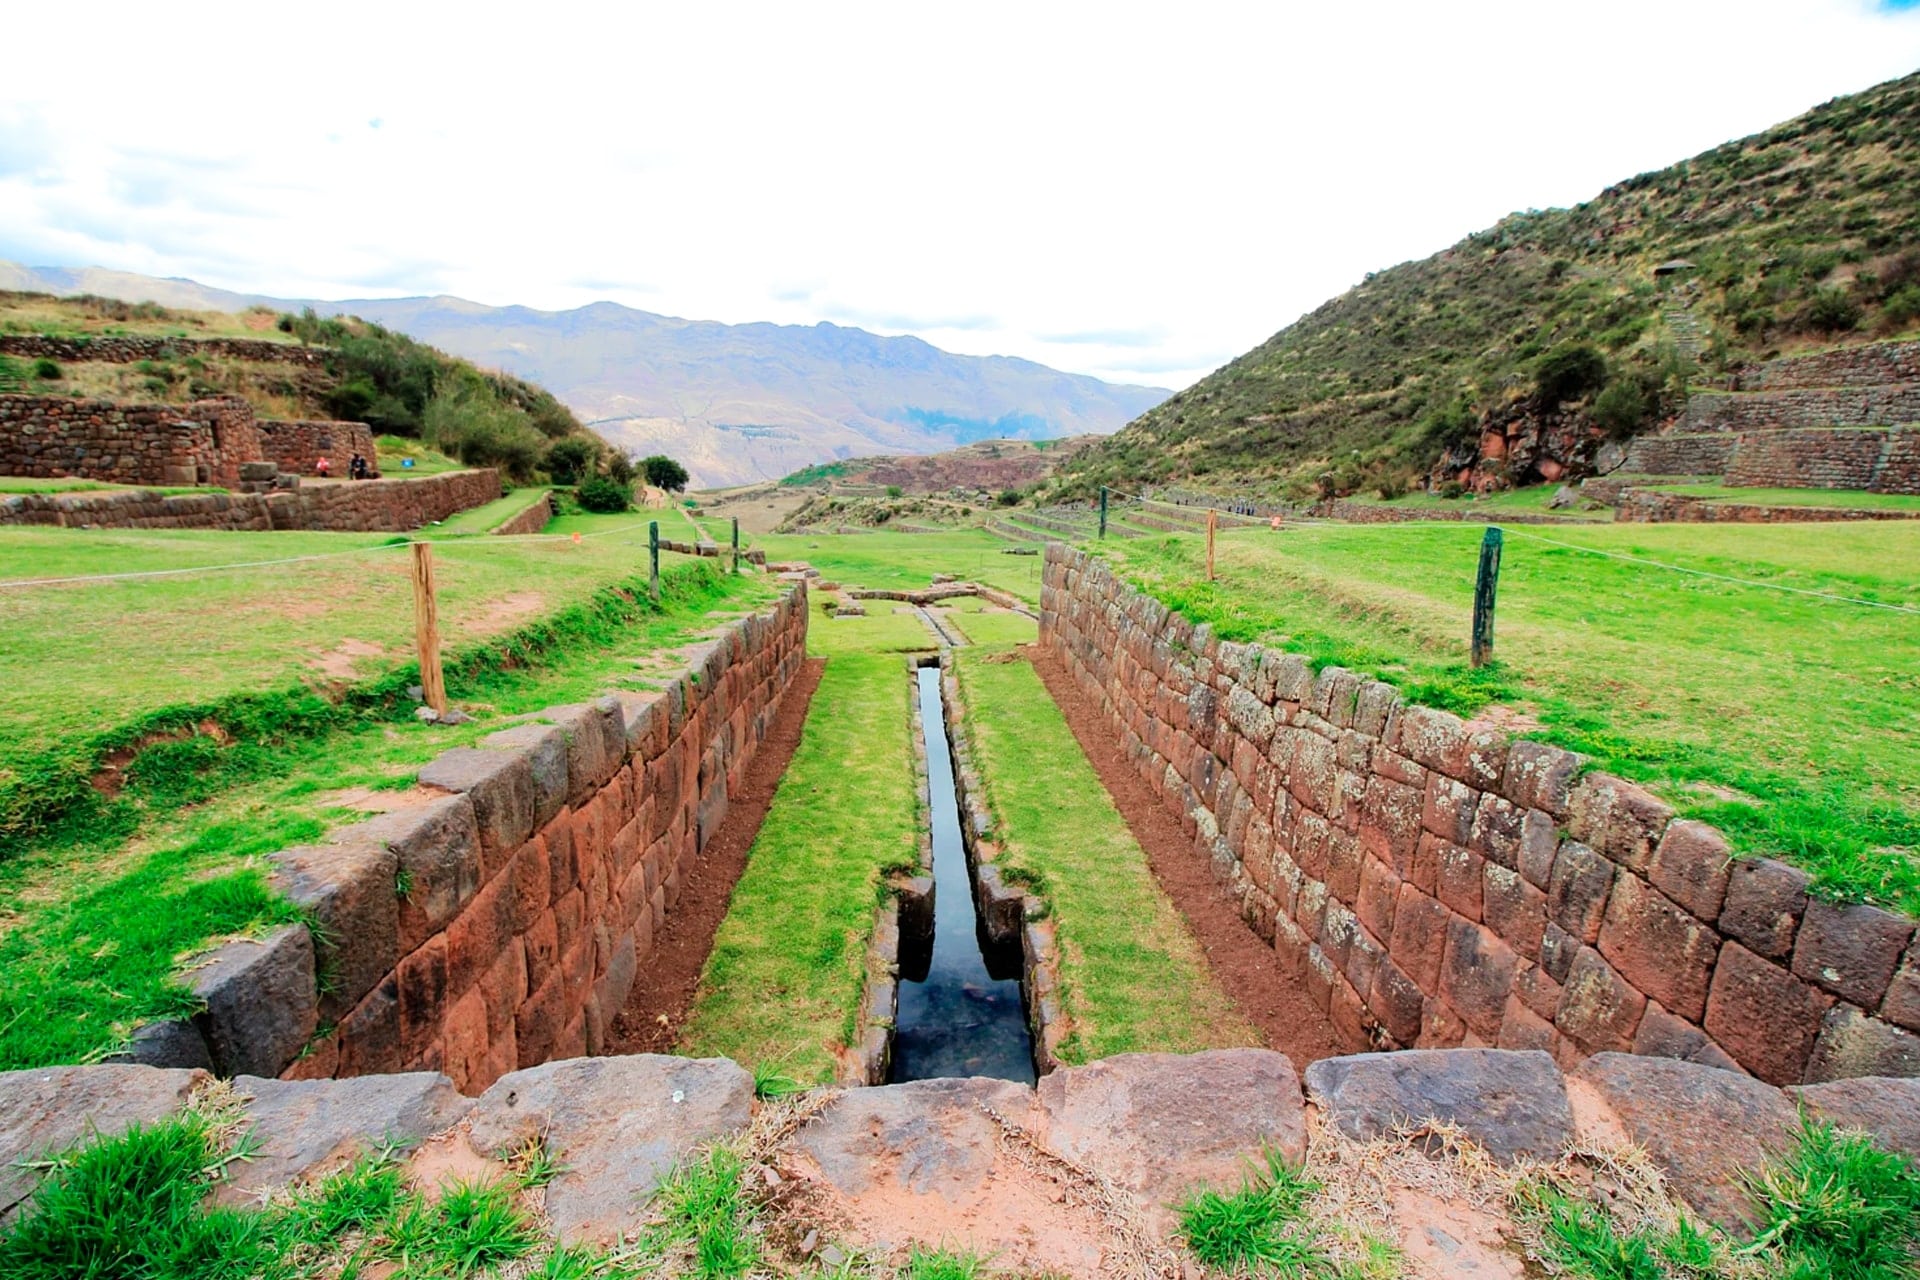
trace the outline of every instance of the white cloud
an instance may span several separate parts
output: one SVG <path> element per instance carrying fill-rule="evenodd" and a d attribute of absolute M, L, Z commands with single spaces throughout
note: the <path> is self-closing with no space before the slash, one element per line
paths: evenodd
<path fill-rule="evenodd" d="M 51 5 L 12 12 L 0 112 L 0 257 L 181 275 L 238 291 L 333 297 L 441 292 L 552 309 L 608 298 L 657 311 L 733 321 L 843 319 L 967 352 L 1012 354 L 1119 379 L 1184 384 L 1375 269 L 1431 252 L 1517 208 L 1560 204 L 1920 66 L 1920 11 L 1890 12 L 1863 0 L 1623 0 L 1605 8 L 1529 3 L 1346 6 L 1029 4 L 534 6 L 424 14 L 407 5 L 197 6 L 191 23 L 158 18 L 151 6 L 91 6 L 82 55 L 22 56 L 75 48 L 74 17 Z"/>

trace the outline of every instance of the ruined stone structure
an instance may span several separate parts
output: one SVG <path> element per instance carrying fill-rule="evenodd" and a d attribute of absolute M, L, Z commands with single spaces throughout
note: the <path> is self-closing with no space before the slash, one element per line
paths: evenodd
<path fill-rule="evenodd" d="M 443 1071 L 461 1091 L 476 1094 L 510 1071 L 600 1050 L 687 872 L 717 830 L 805 655 L 806 586 L 795 583 L 771 609 L 728 624 L 691 654 L 689 670 L 660 693 L 620 691 L 587 704 L 553 708 L 474 747 L 449 750 L 422 769 L 411 804 L 313 845 L 272 855 L 273 884 L 315 921 L 224 945 L 183 975 L 206 1004 L 194 1020 L 151 1025 L 137 1034 L 131 1056 L 160 1066 L 210 1066 L 223 1075 L 304 1078 L 416 1071 Z"/>
<path fill-rule="evenodd" d="M 1797 523 L 1872 520 L 1920 519 L 1920 510 L 1819 506 L 1775 505 L 1701 498 L 1651 489 L 1624 488 L 1616 498 L 1616 522 L 1672 522 L 1767 523 Z"/>
<path fill-rule="evenodd" d="M 353 482 L 341 480 L 259 493 L 164 494 L 149 490 L 0 496 L 0 527 L 25 524 L 77 528 L 186 528 L 240 531 L 301 530 L 348 532 L 406 532 L 498 498 L 502 489 L 498 473 L 490 468 L 416 478 Z"/>
<path fill-rule="evenodd" d="M 0 354 L 29 359 L 42 358 L 71 362 L 135 363 L 144 360 L 182 359 L 196 355 L 261 363 L 291 363 L 314 368 L 324 367 L 327 349 L 260 339 L 120 336 L 69 336 L 31 335 L 0 335 Z"/>
<path fill-rule="evenodd" d="M 1310 993 L 1353 1047 L 1492 1045 L 1549 1050 L 1563 1065 L 1612 1050 L 1738 1067 L 1777 1085 L 1861 1075 L 1920 1075 L 1920 956 L 1914 921 L 1867 905 L 1842 906 L 1809 897 L 1807 874 L 1773 860 L 1735 860 L 1724 837 L 1634 785 L 1583 769 L 1575 755 L 1402 700 L 1392 686 L 1266 648 L 1221 641 L 1121 582 L 1100 560 L 1055 543 L 1046 552 L 1040 637 L 1110 719 L 1129 757 L 1238 897 L 1248 924 L 1300 969 Z"/>
<path fill-rule="evenodd" d="M 354 451 L 372 459 L 375 448 L 372 430 L 364 423 L 258 420 L 248 402 L 232 396 L 203 400 L 186 405 L 124 403 L 53 396 L 0 395 L 0 474 L 48 478 L 74 477 L 119 484 L 181 486 L 203 484 L 237 489 L 242 463 L 268 461 L 293 474 L 312 475 L 318 456 L 333 459 L 336 475 L 346 474 L 346 460 Z"/>

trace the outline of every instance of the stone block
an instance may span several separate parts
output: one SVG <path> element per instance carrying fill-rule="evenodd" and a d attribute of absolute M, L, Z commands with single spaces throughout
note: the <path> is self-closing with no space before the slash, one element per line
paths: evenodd
<path fill-rule="evenodd" d="M 1544 811 L 1552 821 L 1565 821 L 1569 812 L 1572 787 L 1579 774 L 1580 757 L 1561 749 L 1539 742 L 1517 741 L 1511 744 L 1503 780 L 1503 793 L 1509 801 L 1525 809 Z"/>
<path fill-rule="evenodd" d="M 1588 846 L 1571 839 L 1563 841 L 1556 855 L 1552 874 L 1547 890 L 1547 911 L 1549 919 L 1570 935 L 1586 943 L 1597 942 L 1614 876 L 1614 865 Z"/>
<path fill-rule="evenodd" d="M 448 990 L 445 936 L 437 934 L 426 944 L 404 958 L 395 971 L 399 1018 L 400 1051 L 403 1062 L 415 1062 L 425 1047 L 438 1037 L 450 997 L 458 994 Z"/>
<path fill-rule="evenodd" d="M 1388 1034 L 1402 1046 L 1413 1046 L 1421 1037 L 1425 997 L 1418 984 L 1389 957 L 1382 960 L 1376 968 L 1372 987 L 1367 996 L 1368 1008 Z"/>
<path fill-rule="evenodd" d="M 482 849 L 488 857 L 489 873 L 513 849 L 526 840 L 535 829 L 537 800 L 531 756 L 519 751 L 455 748 L 440 754 L 419 772 L 419 782 L 471 798 Z"/>
<path fill-rule="evenodd" d="M 1371 1140 L 1429 1120 L 1455 1125 L 1498 1160 L 1556 1159 L 1573 1138 L 1573 1119 L 1562 1075 L 1546 1053 L 1481 1049 L 1375 1053 L 1324 1059 L 1309 1066 L 1305 1075 L 1308 1095 L 1340 1132 L 1358 1141 Z"/>
<path fill-rule="evenodd" d="M 1482 918 L 1487 925 L 1522 957 L 1538 957 L 1546 921 L 1546 893 L 1531 884 L 1518 872 L 1490 861 L 1483 865 Z"/>
<path fill-rule="evenodd" d="M 534 786 L 534 827 L 546 827 L 567 803 L 570 791 L 568 771 L 568 737 L 560 727 L 548 724 L 526 723 L 488 735 L 481 744 L 484 748 L 518 753 L 526 759 L 532 774 Z"/>
<path fill-rule="evenodd" d="M 448 923 L 443 933 L 447 991 L 456 998 L 470 989 L 507 948 L 518 945 L 516 937 L 518 904 L 513 877 L 502 875 L 489 881 L 458 916 Z"/>
<path fill-rule="evenodd" d="M 1248 1155 L 1270 1149 L 1295 1162 L 1305 1156 L 1306 1128 L 1301 1086 L 1291 1062 L 1282 1054 L 1256 1049 L 1230 1049 L 1188 1054 L 1152 1053 L 1121 1054 L 1082 1066 L 1060 1068 L 1041 1078 L 1037 1090 L 1040 1112 L 1033 1131 L 1042 1146 L 1084 1168 L 1093 1169 L 1147 1206 L 1170 1206 L 1201 1190 L 1236 1190 L 1244 1179 Z M 1004 1117 L 1018 1123 L 1017 1111 Z"/>
<path fill-rule="evenodd" d="M 1531 1050 L 1550 1052 L 1554 1044 L 1556 1032 L 1552 1023 L 1536 1014 L 1516 995 L 1508 998 L 1503 1020 L 1495 1047 L 1504 1050 Z"/>
<path fill-rule="evenodd" d="M 1559 1009 L 1554 1020 L 1556 1027 L 1588 1053 L 1629 1050 L 1647 1004 L 1646 997 L 1621 978 L 1593 947 L 1583 947 L 1576 955 L 1566 979 Z"/>
<path fill-rule="evenodd" d="M 226 1179 L 219 1184 L 217 1199 L 225 1204 L 249 1203 L 262 1193 L 283 1188 L 309 1175 L 317 1177 L 346 1166 L 361 1155 L 393 1147 L 408 1148 L 456 1124 L 472 1104 L 456 1092 L 447 1076 L 431 1073 L 408 1073 L 339 1080 L 284 1081 L 243 1076 L 234 1079 L 234 1088 L 245 1100 L 245 1112 L 257 1146 L 250 1158 L 228 1166 Z"/>
<path fill-rule="evenodd" d="M 1544 1020 L 1550 1022 L 1556 1017 L 1565 988 L 1540 965 L 1523 963 L 1516 970 L 1514 981 L 1514 995 L 1531 1011 Z"/>
<path fill-rule="evenodd" d="M 1742 859 L 1731 864 L 1725 900 L 1718 922 L 1719 930 L 1757 955 L 1769 959 L 1784 959 L 1792 949 L 1798 922 L 1805 908 L 1810 877 L 1801 870 L 1770 859 Z"/>
<path fill-rule="evenodd" d="M 1599 950 L 1622 978 L 1684 1019 L 1697 1022 L 1703 1015 L 1720 937 L 1638 876 L 1624 871 L 1616 875 L 1599 941 Z"/>
<path fill-rule="evenodd" d="M 1920 1036 L 1867 1014 L 1850 1004 L 1840 1003 L 1826 1013 L 1804 1074 L 1808 1083 L 1862 1076 L 1920 1078 Z"/>
<path fill-rule="evenodd" d="M 1376 774 L 1368 778 L 1361 805 L 1358 835 L 1363 848 L 1402 875 L 1412 859 L 1419 841 L 1424 797 L 1420 789 Z"/>
<path fill-rule="evenodd" d="M 1617 1119 L 1630 1141 L 1645 1148 L 1667 1174 L 1675 1193 L 1710 1222 L 1741 1234 L 1754 1223 L 1754 1209 L 1743 1188 L 1746 1175 L 1789 1148 L 1798 1125 L 1795 1109 L 1785 1094 L 1748 1076 L 1672 1059 L 1602 1052 L 1583 1064 L 1572 1078 L 1593 1090 Z"/>
<path fill-rule="evenodd" d="M 395 966 L 399 957 L 399 900 L 395 885 L 400 861 L 392 849 L 376 840 L 300 847 L 271 854 L 273 887 L 293 903 L 309 912 L 318 932 L 315 942 L 320 1015 L 326 1021 L 337 1021 Z"/>
<path fill-rule="evenodd" d="M 179 1019 L 147 1023 L 135 1029 L 124 1048 L 105 1056 L 102 1061 L 108 1063 L 135 1064 L 158 1068 L 184 1068 L 212 1072 L 213 1062 L 204 1035 L 192 1020 Z"/>
<path fill-rule="evenodd" d="M 1861 1007 L 1878 1008 L 1914 932 L 1914 921 L 1873 906 L 1811 900 L 1806 904 L 1793 955 L 1792 972 Z"/>
<path fill-rule="evenodd" d="M 1672 1058 L 1730 1071 L 1742 1071 L 1740 1065 L 1697 1026 L 1674 1015 L 1650 1000 L 1636 1033 L 1631 1052 L 1643 1056 Z"/>
<path fill-rule="evenodd" d="M 1644 874 L 1651 862 L 1654 852 L 1673 814 L 1672 808 L 1642 788 L 1604 774 L 1588 774 L 1575 785 L 1570 802 L 1568 829 L 1573 837 L 1614 862 Z"/>
<path fill-rule="evenodd" d="M 1507 756 L 1506 736 L 1496 731 L 1469 725 L 1450 713 L 1416 705 L 1405 705 L 1395 718 L 1398 731 L 1397 743 L 1387 744 L 1417 763 L 1477 789 L 1497 789 L 1501 784 Z"/>
<path fill-rule="evenodd" d="M 1483 872 L 1484 860 L 1480 855 L 1458 845 L 1443 842 L 1438 845 L 1437 896 L 1451 911 L 1477 924 L 1482 917 Z"/>
<path fill-rule="evenodd" d="M 1834 997 L 1732 941 L 1723 944 L 1709 994 L 1703 1028 L 1744 1067 L 1763 1080 L 1776 1084 L 1801 1083 L 1825 1014 L 1835 1003 Z"/>
<path fill-rule="evenodd" d="M 1422 1049 L 1450 1049 L 1460 1046 L 1468 1033 L 1467 1025 L 1441 998 L 1436 996 L 1428 998 L 1423 1009 L 1421 1031 L 1417 1046 Z"/>
<path fill-rule="evenodd" d="M 1475 812 L 1481 796 L 1480 792 L 1445 775 L 1435 773 L 1429 775 L 1425 789 L 1422 822 L 1426 831 L 1452 844 L 1463 845 L 1471 838 Z"/>
<path fill-rule="evenodd" d="M 178 1112 L 210 1077 L 203 1071 L 186 1069 L 166 1070 L 135 1064 L 103 1064 L 99 1065 L 33 1068 L 0 1073 L 0 1224 L 31 1195 L 46 1170 L 35 1162 L 86 1141 L 117 1136 L 134 1125 L 150 1126 Z"/>
<path fill-rule="evenodd" d="M 1518 961 L 1511 949 L 1488 930 L 1456 916 L 1448 924 L 1446 959 L 1441 972 L 1439 993 L 1477 1035 L 1491 1043 L 1497 1038 Z"/>
<path fill-rule="evenodd" d="M 1376 857 L 1366 856 L 1362 862 L 1359 890 L 1354 912 L 1366 928 L 1378 938 L 1391 939 L 1394 918 L 1402 883 L 1393 870 Z"/>
<path fill-rule="evenodd" d="M 1435 899 L 1421 892 L 1409 883 L 1400 887 L 1393 930 L 1388 949 L 1399 968 L 1421 989 L 1430 994 L 1438 992 L 1441 969 L 1445 958 L 1447 927 L 1450 916 L 1446 908 Z"/>
<path fill-rule="evenodd" d="M 511 1150 L 530 1137 L 541 1136 L 563 1169 L 545 1191 L 545 1212 L 563 1243 L 610 1243 L 639 1228 L 651 1216 L 647 1201 L 661 1175 L 701 1146 L 743 1130 L 752 1116 L 753 1080 L 745 1070 L 728 1060 L 635 1055 L 555 1061 L 500 1077 L 476 1102 L 468 1116 L 470 1141 L 479 1153 L 492 1155 Z"/>
<path fill-rule="evenodd" d="M 1649 865 L 1648 876 L 1653 885 L 1701 921 L 1716 922 L 1723 908 L 1733 863 L 1731 851 L 1723 835 L 1707 824 L 1690 820 L 1676 820 L 1667 827 Z"/>
<path fill-rule="evenodd" d="M 1523 819 L 1518 854 L 1517 868 L 1530 883 L 1543 890 L 1550 885 L 1553 866 L 1562 838 L 1561 832 L 1550 817 L 1542 810 L 1527 810 Z"/>
<path fill-rule="evenodd" d="M 1867 1133 L 1884 1149 L 1904 1154 L 1920 1162 L 1920 1079 L 1896 1079 L 1880 1077 L 1864 1077 L 1789 1087 L 1786 1091 L 1814 1118 L 1844 1129 Z"/>
<path fill-rule="evenodd" d="M 402 1062 L 398 991 L 398 978 L 394 975 L 375 987 L 341 1022 L 339 1032 L 341 1059 L 339 1072 L 347 1077 L 398 1072 Z"/>
<path fill-rule="evenodd" d="M 1519 869 L 1525 818 L 1529 811 L 1514 805 L 1496 793 L 1489 791 L 1482 795 L 1475 810 L 1468 847 L 1490 861 L 1508 869 Z"/>
<path fill-rule="evenodd" d="M 397 859 L 396 883 L 404 888 L 399 907 L 399 950 L 404 956 L 449 922 L 479 890 L 483 869 L 472 801 L 465 795 L 449 795 L 400 809 L 336 833 L 329 842 L 339 844 L 377 843 L 391 850 Z"/>
<path fill-rule="evenodd" d="M 1920 1031 L 1920 941 L 1909 949 L 1902 967 L 1896 972 L 1881 1006 L 1880 1016 L 1908 1030 Z"/>
<path fill-rule="evenodd" d="M 279 927 L 260 938 L 228 942 L 194 965 L 188 976 L 193 991 L 206 1007 L 196 1017 L 217 1070 L 223 1075 L 276 1075 L 304 1049 L 318 1023 L 314 949 L 308 927 L 296 924 Z"/>

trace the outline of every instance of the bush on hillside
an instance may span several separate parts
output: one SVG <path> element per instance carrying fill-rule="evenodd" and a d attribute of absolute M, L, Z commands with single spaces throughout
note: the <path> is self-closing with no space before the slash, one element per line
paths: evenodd
<path fill-rule="evenodd" d="M 648 484 L 670 492 L 683 491 L 690 480 L 688 473 L 682 465 L 668 456 L 656 454 L 644 459 L 640 465 Z"/>
<path fill-rule="evenodd" d="M 1016 505 L 1021 501 L 1021 496 L 1018 490 L 1009 488 L 1002 491 L 997 495 L 995 500 L 998 505 L 1004 507 L 1011 507 Z"/>
<path fill-rule="evenodd" d="M 49 381 L 58 380 L 64 375 L 60 366 L 53 359 L 42 357 L 34 362 L 33 375 L 36 379 Z"/>
<path fill-rule="evenodd" d="M 1846 289 L 1838 287 L 1821 288 L 1802 311 L 1800 317 L 1801 327 L 1826 334 L 1836 334 L 1850 331 L 1857 327 L 1862 317 L 1862 308 Z"/>
<path fill-rule="evenodd" d="M 1657 388 L 1649 389 L 1640 377 L 1623 377 L 1608 384 L 1595 399 L 1592 408 L 1592 417 L 1613 439 L 1622 440 L 1637 434 L 1647 425 L 1651 417 L 1657 394 Z"/>
<path fill-rule="evenodd" d="M 1466 443 L 1478 433 L 1478 418 L 1468 401 L 1462 398 L 1427 412 L 1420 421 L 1421 443 L 1434 451 L 1445 451 Z"/>
<path fill-rule="evenodd" d="M 1888 332 L 1895 332 L 1905 329 L 1920 320 L 1920 285 L 1911 285 L 1888 297 L 1881 312 L 1881 327 Z"/>
<path fill-rule="evenodd" d="M 637 475 L 632 462 L 624 452 L 616 450 L 609 453 L 604 457 L 601 469 L 605 474 L 620 484 L 630 488 Z"/>
<path fill-rule="evenodd" d="M 1579 398 L 1602 387 L 1607 379 L 1607 368 L 1604 356 L 1591 343 L 1572 342 L 1560 344 L 1539 360 L 1535 370 L 1536 390 L 1542 401 L 1550 406 Z"/>
<path fill-rule="evenodd" d="M 494 399 L 475 380 L 462 380 L 436 394 L 425 408 L 420 435 L 434 447 L 470 465 L 500 467 L 514 482 L 528 482 L 545 455 L 546 440 L 532 425 L 525 412 Z"/>
<path fill-rule="evenodd" d="M 590 441 L 582 437 L 568 437 L 557 441 L 548 447 L 542 465 L 553 483 L 561 485 L 574 485 L 591 472 L 598 454 Z"/>
<path fill-rule="evenodd" d="M 621 483 L 606 475 L 594 475 L 579 485 L 575 493 L 576 500 L 584 510 L 596 513 L 615 513 L 627 510 L 632 506 L 632 493 L 630 485 Z"/>

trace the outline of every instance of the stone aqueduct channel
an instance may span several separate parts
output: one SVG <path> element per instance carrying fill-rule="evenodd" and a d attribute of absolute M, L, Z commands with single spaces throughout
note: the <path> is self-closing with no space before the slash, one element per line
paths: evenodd
<path fill-rule="evenodd" d="M 1264 1146 L 1299 1156 L 1312 1112 L 1350 1138 L 1379 1136 L 1411 1116 L 1450 1120 L 1501 1159 L 1555 1153 L 1596 1118 L 1653 1151 L 1687 1201 L 1716 1223 L 1742 1220 L 1738 1174 L 1790 1139 L 1799 1107 L 1920 1155 L 1920 1079 L 1920 1063 L 1920 964 L 1909 919 L 1810 899 L 1804 875 L 1772 861 L 1731 861 L 1724 839 L 1633 786 L 1581 770 L 1574 756 L 1401 701 L 1390 687 L 1276 651 L 1219 641 L 1118 581 L 1097 559 L 1053 544 L 1045 561 L 1040 640 L 1066 665 L 1241 907 L 1356 1051 L 1307 1070 L 1266 1049 L 1124 1056 L 1051 1071 L 1034 1087 L 984 1079 L 851 1088 L 828 1099 L 779 1152 L 874 1241 L 967 1206 L 984 1248 L 1026 1248 L 994 1224 L 1050 1202 L 1032 1164 L 1004 1159 L 1007 1141 L 1100 1179 L 1165 1227 L 1164 1206 L 1195 1186 L 1229 1187 Z M 547 1217 L 564 1239 L 612 1240 L 646 1222 L 645 1196 L 673 1161 L 754 1121 L 753 1077 L 725 1059 L 598 1056 L 635 975 L 805 657 L 808 592 L 794 582 L 774 607 L 722 627 L 666 689 L 553 709 L 423 769 L 415 804 L 275 858 L 277 884 L 316 921 L 225 946 L 190 973 L 205 1012 L 141 1031 L 123 1062 L 0 1074 L 0 1219 L 32 1194 L 41 1153 L 170 1113 L 216 1076 L 233 1077 L 260 1145 L 234 1193 L 260 1193 L 336 1167 L 355 1150 L 458 1140 L 483 1158 L 541 1134 L 565 1170 L 546 1191 Z M 1106 1244 L 1068 1234 L 1067 1273 L 1100 1274 Z M 860 1217 L 877 1195 L 890 1220 Z"/>

